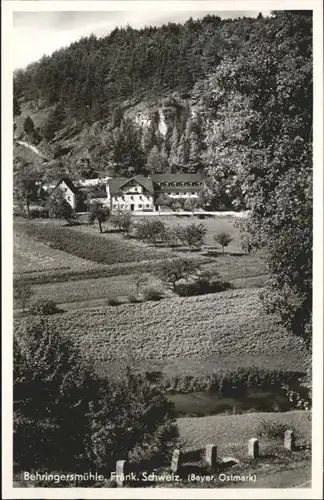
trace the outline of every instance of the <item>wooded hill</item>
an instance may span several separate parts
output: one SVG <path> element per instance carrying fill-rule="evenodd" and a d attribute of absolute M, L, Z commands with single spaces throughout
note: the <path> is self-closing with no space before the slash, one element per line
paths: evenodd
<path fill-rule="evenodd" d="M 106 37 L 98 38 L 91 36 L 74 43 L 67 48 L 59 50 L 22 70 L 16 71 L 14 77 L 14 108 L 16 127 L 16 136 L 37 145 L 41 151 L 46 151 L 48 158 L 58 160 L 48 165 L 47 173 L 61 171 L 75 175 L 94 176 L 101 170 L 108 171 L 112 164 L 117 175 L 145 174 L 149 172 L 178 171 L 201 171 L 205 166 L 202 157 L 204 146 L 203 118 L 199 104 L 200 91 L 193 95 L 195 84 L 202 81 L 217 68 L 225 56 L 242 52 L 259 38 L 262 31 L 271 21 L 262 17 L 222 20 L 218 17 L 209 15 L 197 21 L 190 19 L 184 24 L 170 23 L 159 28 L 149 27 L 139 30 L 129 28 L 117 28 Z"/>
<path fill-rule="evenodd" d="M 304 11 L 277 11 L 268 18 L 261 17 L 225 20 L 209 15 L 199 20 L 190 19 L 184 24 L 170 23 L 166 25 L 135 30 L 130 27 L 116 29 L 107 36 L 98 39 L 94 36 L 84 38 L 14 74 L 15 137 L 34 145 L 47 160 L 44 172 L 46 178 L 55 179 L 62 174 L 74 177 L 96 177 L 101 171 L 107 175 L 128 176 L 164 172 L 211 172 L 222 199 L 242 199 L 236 168 L 231 158 L 234 150 L 231 141 L 243 140 L 244 148 L 237 153 L 254 146 L 261 137 L 266 141 L 262 147 L 273 142 L 278 133 L 282 138 L 282 119 L 285 131 L 294 124 L 294 131 L 309 139 L 312 101 L 311 48 L 311 13 Z M 24 163 L 24 148 L 15 145 L 15 164 Z"/>

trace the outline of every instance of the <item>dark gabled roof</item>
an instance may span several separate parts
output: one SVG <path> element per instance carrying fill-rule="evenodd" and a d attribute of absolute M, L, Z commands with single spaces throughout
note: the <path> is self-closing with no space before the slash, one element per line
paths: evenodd
<path fill-rule="evenodd" d="M 148 178 L 141 178 L 135 177 L 137 178 L 134 178 L 142 187 L 152 194 L 154 194 L 154 189 L 152 179 Z"/>
<path fill-rule="evenodd" d="M 121 192 L 121 188 L 130 182 L 135 182 L 140 185 L 150 193 L 154 195 L 154 191 L 152 179 L 148 178 L 140 177 L 134 177 L 132 178 L 119 178 L 109 179 L 108 182 L 110 193 L 112 196 L 120 193 Z"/>
<path fill-rule="evenodd" d="M 153 181 L 154 182 L 158 183 L 163 182 L 197 182 L 202 181 L 202 176 L 199 174 L 186 174 L 181 173 L 177 174 L 152 174 L 151 177 Z"/>
<path fill-rule="evenodd" d="M 54 191 L 63 181 L 67 186 L 74 194 L 78 194 L 79 190 L 78 189 L 73 183 L 71 179 L 67 177 L 62 177 L 57 183 L 53 190 Z"/>

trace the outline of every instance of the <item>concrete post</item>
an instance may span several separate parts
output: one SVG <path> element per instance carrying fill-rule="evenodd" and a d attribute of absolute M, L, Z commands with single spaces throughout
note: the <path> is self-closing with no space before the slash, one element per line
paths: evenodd
<path fill-rule="evenodd" d="M 175 449 L 172 456 L 171 467 L 171 471 L 176 474 L 179 473 L 180 465 L 180 461 L 181 453 L 179 449 Z"/>
<path fill-rule="evenodd" d="M 287 450 L 292 451 L 295 449 L 295 436 L 293 430 L 286 430 L 284 434 L 284 446 Z"/>
<path fill-rule="evenodd" d="M 213 468 L 216 468 L 217 456 L 217 446 L 213 444 L 210 444 L 206 445 L 206 451 L 205 460 L 207 465 Z"/>
<path fill-rule="evenodd" d="M 259 456 L 259 443 L 258 439 L 254 438 L 251 438 L 248 442 L 248 457 L 251 458 L 255 459 L 256 458 Z"/>
<path fill-rule="evenodd" d="M 116 479 L 117 487 L 123 487 L 125 482 L 125 473 L 126 461 L 124 460 L 118 460 L 116 463 Z"/>

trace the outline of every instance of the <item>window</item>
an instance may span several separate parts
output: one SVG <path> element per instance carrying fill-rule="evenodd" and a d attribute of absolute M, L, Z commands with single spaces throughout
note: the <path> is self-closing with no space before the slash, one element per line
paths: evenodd
<path fill-rule="evenodd" d="M 143 200 L 143 198 L 140 194 L 139 199 L 142 200 Z"/>
<path fill-rule="evenodd" d="M 140 204 L 139 203 L 138 208 L 142 208 L 142 204 Z"/>
<path fill-rule="evenodd" d="M 115 203 L 113 206 L 113 209 L 117 209 L 117 205 Z"/>
<path fill-rule="evenodd" d="M 147 203 L 146 208 L 149 208 L 150 206 L 150 204 L 148 204 Z"/>
<path fill-rule="evenodd" d="M 71 196 L 67 196 L 67 200 L 70 201 L 71 201 Z"/>
<path fill-rule="evenodd" d="M 115 195 L 114 200 L 117 201 L 118 199 L 117 195 L 116 197 Z"/>
<path fill-rule="evenodd" d="M 132 199 L 130 200 L 134 200 L 134 196 L 129 197 Z"/>

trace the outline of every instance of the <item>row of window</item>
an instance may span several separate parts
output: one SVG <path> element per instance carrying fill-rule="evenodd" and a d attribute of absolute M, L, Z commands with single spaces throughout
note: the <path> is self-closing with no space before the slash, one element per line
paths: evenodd
<path fill-rule="evenodd" d="M 185 192 L 179 193 L 181 192 L 170 193 L 172 194 L 180 196 L 183 196 L 196 194 L 196 192 L 194 191 L 192 192 Z"/>
<path fill-rule="evenodd" d="M 200 182 L 183 182 L 179 181 L 177 182 L 161 182 L 159 183 L 160 187 L 181 187 L 200 186 L 203 184 Z"/>
<path fill-rule="evenodd" d="M 114 199 L 114 201 L 118 201 L 118 196 L 115 196 Z M 130 196 L 128 197 L 132 200 L 134 200 L 134 196 Z M 143 197 L 140 195 L 138 198 L 138 199 L 143 200 Z M 121 199 L 124 200 L 125 200 L 125 196 L 121 196 Z"/>
<path fill-rule="evenodd" d="M 113 209 L 125 209 L 129 208 L 128 205 L 124 205 L 118 204 L 120 205 L 114 204 L 113 207 Z M 151 208 L 151 205 L 149 204 L 144 205 L 140 204 L 139 205 L 138 203 L 137 208 L 141 209 L 142 208 Z"/>

